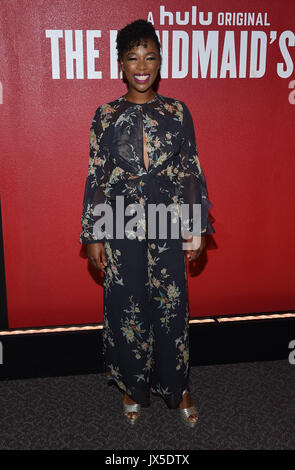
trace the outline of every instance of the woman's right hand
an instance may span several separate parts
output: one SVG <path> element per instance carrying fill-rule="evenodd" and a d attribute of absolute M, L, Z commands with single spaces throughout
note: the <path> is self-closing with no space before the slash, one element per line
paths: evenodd
<path fill-rule="evenodd" d="M 97 243 L 87 244 L 87 255 L 90 262 L 94 267 L 104 272 L 105 268 L 107 265 L 106 255 L 105 250 L 104 243 L 100 242 Z"/>

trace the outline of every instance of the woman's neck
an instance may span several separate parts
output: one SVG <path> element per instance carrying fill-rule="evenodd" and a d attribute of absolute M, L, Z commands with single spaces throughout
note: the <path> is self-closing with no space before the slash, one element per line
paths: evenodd
<path fill-rule="evenodd" d="M 148 90 L 147 92 L 141 93 L 129 89 L 125 96 L 124 94 L 125 99 L 136 104 L 142 104 L 146 102 L 150 101 L 155 97 L 156 93 L 153 89 Z"/>

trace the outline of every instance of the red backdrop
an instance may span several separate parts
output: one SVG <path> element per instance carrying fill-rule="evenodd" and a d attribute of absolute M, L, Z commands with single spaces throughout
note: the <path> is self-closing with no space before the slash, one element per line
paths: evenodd
<path fill-rule="evenodd" d="M 84 251 L 78 242 L 83 193 L 88 163 L 88 143 L 90 123 L 97 107 L 124 94 L 127 90 L 120 78 L 110 78 L 110 62 L 115 57 L 110 52 L 110 30 L 117 30 L 138 18 L 152 19 L 161 39 L 164 30 L 166 68 L 157 92 L 185 101 L 193 115 L 201 164 L 206 175 L 216 234 L 207 240 L 207 251 L 189 277 L 190 315 L 199 316 L 260 312 L 293 309 L 295 304 L 294 271 L 294 134 L 294 32 L 295 3 L 290 0 L 279 4 L 276 0 L 218 1 L 171 1 L 162 4 L 172 14 L 161 21 L 160 2 L 83 0 L 4 0 L 1 4 L 0 79 L 2 87 L 1 122 L 1 194 L 9 323 L 10 327 L 57 325 L 102 321 L 102 289 L 97 272 L 90 269 Z M 258 24 L 224 24 L 225 13 L 253 13 Z M 202 39 L 213 48 L 206 72 L 206 54 L 201 54 L 199 68 L 197 46 L 202 46 Z M 74 60 L 74 75 L 71 79 L 70 39 L 73 32 L 74 44 L 79 50 L 77 65 Z M 204 11 L 204 19 L 212 17 L 210 24 L 199 24 Z M 90 31 L 100 31 L 92 43 Z M 77 78 L 77 70 L 84 73 L 83 78 Z M 183 38 L 177 43 L 177 30 Z M 101 78 L 95 73 L 90 70 L 101 71 Z M 188 24 L 179 24 L 181 20 L 188 20 Z M 254 31 L 260 38 L 256 44 Z"/>

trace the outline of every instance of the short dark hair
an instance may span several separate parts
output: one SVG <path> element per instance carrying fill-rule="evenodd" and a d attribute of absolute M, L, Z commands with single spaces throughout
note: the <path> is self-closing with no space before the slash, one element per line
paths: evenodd
<path fill-rule="evenodd" d="M 154 41 L 159 52 L 161 55 L 161 48 L 159 40 L 155 30 L 152 24 L 144 19 L 139 19 L 129 24 L 122 29 L 118 31 L 116 42 L 116 46 L 118 54 L 118 60 L 122 59 L 123 53 L 130 50 L 134 47 L 138 46 L 144 43 L 144 39 L 145 40 L 149 39 Z"/>

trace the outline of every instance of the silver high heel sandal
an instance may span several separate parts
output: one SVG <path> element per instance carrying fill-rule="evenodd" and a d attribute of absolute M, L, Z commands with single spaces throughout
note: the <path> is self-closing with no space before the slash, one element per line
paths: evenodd
<path fill-rule="evenodd" d="M 125 418 L 128 424 L 135 425 L 139 418 L 141 410 L 141 405 L 136 403 L 134 404 L 127 404 L 123 403 L 123 411 Z M 129 418 L 126 414 L 130 412 L 134 412 L 138 413 L 137 417 L 135 418 Z"/>
<path fill-rule="evenodd" d="M 194 404 L 193 406 L 186 408 L 180 409 L 182 408 L 178 408 L 180 415 L 181 418 L 185 425 L 192 428 L 195 427 L 198 421 L 198 417 L 197 418 L 195 421 L 190 421 L 189 418 L 191 415 L 195 414 L 199 415 L 198 414 L 197 410 Z M 185 393 L 189 393 L 189 391 L 188 390 L 184 390 L 182 395 L 183 397 Z"/>

